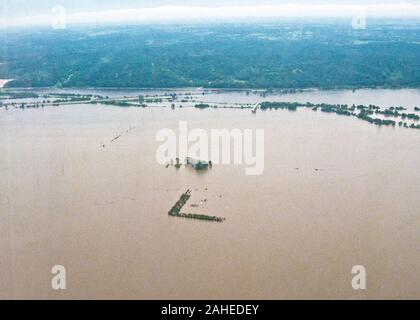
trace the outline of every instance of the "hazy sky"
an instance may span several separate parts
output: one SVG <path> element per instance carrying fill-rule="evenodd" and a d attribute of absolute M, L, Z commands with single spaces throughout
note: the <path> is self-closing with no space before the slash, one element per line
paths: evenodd
<path fill-rule="evenodd" d="M 200 0 L 51 0 L 0 0 L 0 26 L 38 25 L 49 24 L 53 15 L 65 12 L 66 21 L 68 25 L 72 23 L 141 22 L 194 21 L 213 20 L 224 20 L 287 17 L 350 17 L 363 8 L 366 13 L 367 17 L 401 17 L 420 18 L 420 0 L 316 0 L 312 1 L 308 0 L 293 1 L 289 0 L 214 0 L 210 1 Z"/>

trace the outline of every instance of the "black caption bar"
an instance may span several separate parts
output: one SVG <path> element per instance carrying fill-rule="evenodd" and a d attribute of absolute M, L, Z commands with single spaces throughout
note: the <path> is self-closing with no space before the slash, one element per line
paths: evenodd
<path fill-rule="evenodd" d="M 57 320 L 62 316 L 77 319 L 81 316 L 91 316 L 96 318 L 102 314 L 108 317 L 135 319 L 227 319 L 274 319 L 283 318 L 287 315 L 300 316 L 310 315 L 311 319 L 314 315 L 327 316 L 339 316 L 344 315 L 357 318 L 361 316 L 377 315 L 378 312 L 383 312 L 390 316 L 394 315 L 399 318 L 406 312 L 414 311 L 415 307 L 418 311 L 418 301 L 280 301 L 274 300 L 270 301 L 254 300 L 250 301 L 234 300 L 207 301 L 203 300 L 157 301 L 140 301 L 0 301 L 0 307 L 3 312 L 9 311 L 11 315 L 18 315 L 23 312 L 27 312 L 32 316 L 38 313 L 43 319 L 49 316 Z"/>

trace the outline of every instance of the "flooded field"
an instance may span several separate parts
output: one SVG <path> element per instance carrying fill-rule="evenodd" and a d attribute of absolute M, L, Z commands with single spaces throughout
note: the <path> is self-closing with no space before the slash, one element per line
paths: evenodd
<path fill-rule="evenodd" d="M 142 108 L 81 104 L 27 110 L 0 107 L 0 298 L 103 299 L 269 299 L 316 298 L 327 299 L 420 298 L 420 212 L 419 203 L 420 179 L 420 131 L 396 127 L 380 127 L 353 118 L 301 109 L 296 111 L 268 110 L 252 114 L 249 109 L 207 109 L 158 107 Z M 209 170 L 199 171 L 183 166 L 177 169 L 159 164 L 155 158 L 157 148 L 156 133 L 163 128 L 178 130 L 179 121 L 187 121 L 190 128 L 263 129 L 265 134 L 265 163 L 263 175 L 247 176 L 242 165 L 215 165 Z M 214 93 L 195 90 L 193 94 L 210 103 L 255 103 L 263 100 L 323 103 L 374 104 L 384 107 L 403 106 L 410 110 L 420 105 L 420 90 L 374 90 L 305 92 L 261 97 L 260 93 L 232 92 Z M 168 211 L 187 189 L 191 189 L 191 197 L 187 205 L 189 211 L 226 217 L 222 223 L 168 217 Z M 54 292 L 51 287 L 51 268 L 55 265 L 64 265 L 67 273 L 67 290 Z M 367 290 L 355 291 L 351 286 L 353 265 L 364 265 L 367 272 Z M 85 90 L 84 93 L 118 96 L 147 93 L 134 91 Z"/>

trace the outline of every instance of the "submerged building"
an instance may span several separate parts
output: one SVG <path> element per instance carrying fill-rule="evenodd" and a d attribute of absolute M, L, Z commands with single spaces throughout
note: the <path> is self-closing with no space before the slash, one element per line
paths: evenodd
<path fill-rule="evenodd" d="M 203 160 L 199 160 L 189 157 L 187 157 L 186 160 L 187 165 L 191 165 L 194 169 L 199 170 L 207 169 L 209 166 L 209 162 Z"/>

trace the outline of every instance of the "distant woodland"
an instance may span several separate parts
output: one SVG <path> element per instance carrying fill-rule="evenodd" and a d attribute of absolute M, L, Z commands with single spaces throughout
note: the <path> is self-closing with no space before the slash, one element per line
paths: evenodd
<path fill-rule="evenodd" d="M 366 30 L 352 30 L 350 23 L 337 22 L 241 24 L 178 26 L 128 26 L 71 28 L 64 30 L 41 29 L 1 30 L 0 35 L 0 79 L 17 79 L 7 85 L 15 87 L 166 87 L 249 88 L 319 88 L 323 89 L 373 87 L 420 87 L 420 23 L 371 23 Z"/>

